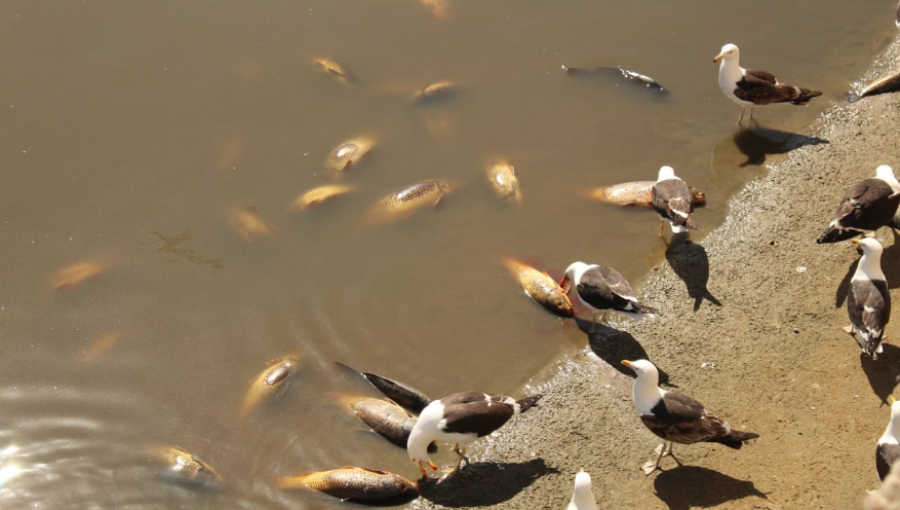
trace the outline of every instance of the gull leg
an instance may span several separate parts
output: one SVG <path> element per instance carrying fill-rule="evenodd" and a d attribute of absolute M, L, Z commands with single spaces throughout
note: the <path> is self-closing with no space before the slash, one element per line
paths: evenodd
<path fill-rule="evenodd" d="M 428 474 L 423 465 L 423 461 L 419 461 L 417 465 L 421 474 L 423 479 L 428 478 Z"/>
<path fill-rule="evenodd" d="M 674 456 L 673 449 L 673 444 L 671 441 L 667 442 L 667 447 L 666 447 L 664 452 L 663 457 L 667 456 L 672 458 L 679 466 L 683 466 L 683 464 Z"/>
<path fill-rule="evenodd" d="M 593 313 L 592 316 L 592 322 L 591 327 L 589 331 L 589 334 L 593 334 L 595 332 L 595 328 L 597 320 L 597 313 Z"/>
<path fill-rule="evenodd" d="M 844 326 L 842 329 L 847 333 L 852 335 L 855 333 L 855 329 L 853 325 L 851 324 L 852 325 Z"/>
<path fill-rule="evenodd" d="M 742 106 L 742 110 L 740 118 L 739 117 L 738 125 L 741 125 L 741 123 L 743 119 L 746 107 Z M 752 114 L 752 109 L 751 112 Z"/>
<path fill-rule="evenodd" d="M 447 477 L 457 474 L 461 468 L 462 462 L 465 458 L 465 449 L 460 449 L 458 442 L 453 448 L 452 451 L 458 455 L 456 466 L 451 470 L 446 472 Z"/>
<path fill-rule="evenodd" d="M 753 107 L 751 107 L 750 110 L 749 120 L 752 121 L 753 119 Z"/>
<path fill-rule="evenodd" d="M 604 311 L 600 320 L 606 327 L 611 327 L 608 323 L 607 321 L 608 311 Z"/>
<path fill-rule="evenodd" d="M 654 452 L 655 453 L 659 452 L 655 461 L 649 461 L 645 463 L 642 467 L 643 472 L 648 476 L 654 472 L 659 469 L 659 464 L 665 453 L 667 447 L 670 443 L 667 442 L 666 444 L 662 444 L 658 445 Z"/>

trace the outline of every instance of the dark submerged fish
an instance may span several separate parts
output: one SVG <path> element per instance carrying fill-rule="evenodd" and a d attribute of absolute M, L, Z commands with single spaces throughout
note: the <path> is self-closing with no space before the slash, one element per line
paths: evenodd
<path fill-rule="evenodd" d="M 635 71 L 620 67 L 600 67 L 588 70 L 563 66 L 567 74 L 571 76 L 578 76 L 593 77 L 608 76 L 620 79 L 646 90 L 662 95 L 667 96 L 671 93 L 656 80 L 648 76 Z"/>
<path fill-rule="evenodd" d="M 282 477 L 277 480 L 277 486 L 281 489 L 298 489 L 307 488 L 346 500 L 352 500 L 368 502 L 384 502 L 407 498 L 412 499 L 418 496 L 418 486 L 414 483 L 401 476 L 388 472 L 348 466 L 339 469 L 289 477 Z"/>

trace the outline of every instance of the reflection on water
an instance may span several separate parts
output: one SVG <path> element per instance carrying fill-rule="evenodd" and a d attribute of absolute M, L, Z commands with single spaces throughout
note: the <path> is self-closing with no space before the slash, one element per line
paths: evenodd
<path fill-rule="evenodd" d="M 6 0 L 0 4 L 0 55 L 6 72 L 0 86 L 0 167 L 2 171 L 0 317 L 5 345 L 0 374 L 0 445 L 16 444 L 0 495 L 3 508 L 337 508 L 341 503 L 304 493 L 284 494 L 273 486 L 279 476 L 356 464 L 414 477 L 417 471 L 403 451 L 372 434 L 359 434 L 359 421 L 341 399 L 348 394 L 378 395 L 363 381 L 332 368 L 335 360 L 393 376 L 435 397 L 467 389 L 515 395 L 531 376 L 572 345 L 574 327 L 526 301 L 520 284 L 497 262 L 509 256 L 556 274 L 572 260 L 597 260 L 635 281 L 663 256 L 653 213 L 602 206 L 578 196 L 579 189 L 654 178 L 660 165 L 673 165 L 684 180 L 705 191 L 708 205 L 694 214 L 709 229 L 724 216 L 727 196 L 741 186 L 754 167 L 739 168 L 794 143 L 760 129 L 734 139 L 735 106 L 721 95 L 709 56 L 729 40 L 739 40 L 748 60 L 823 90 L 841 90 L 862 72 L 870 56 L 861 54 L 884 24 L 879 5 L 826 0 L 814 22 L 806 23 L 808 4 L 797 2 L 649 2 L 497 0 L 489 2 L 308 0 L 304 2 L 83 2 Z M 148 445 L 176 445 L 214 466 L 226 483 L 222 491 L 202 493 L 157 480 L 147 462 Z M 357 228 L 371 207 L 392 190 L 438 177 L 454 184 L 452 195 L 408 218 L 376 228 Z M 377 150 L 341 172 L 341 183 L 354 191 L 303 214 L 293 204 L 302 193 L 335 182 L 325 162 L 338 144 L 362 134 L 377 140 Z M 304 357 L 289 391 L 240 421 L 242 400 L 266 361 L 295 351 Z M 621 65 L 655 77 L 673 94 L 668 98 L 567 77 L 559 66 L 570 63 L 588 67 Z M 519 208 L 496 201 L 485 176 L 485 164 L 501 158 L 512 163 L 524 197 Z M 757 118 L 782 133 L 802 132 L 828 102 L 808 107 L 766 110 Z M 316 58 L 338 62 L 350 81 L 318 64 Z M 523 477 L 540 476 L 545 465 L 518 466 Z M 822 49 L 814 62 L 800 57 L 810 46 Z"/>

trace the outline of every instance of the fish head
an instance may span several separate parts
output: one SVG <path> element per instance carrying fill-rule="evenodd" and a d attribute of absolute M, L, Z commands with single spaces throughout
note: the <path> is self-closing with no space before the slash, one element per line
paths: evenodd
<path fill-rule="evenodd" d="M 553 293 L 548 300 L 548 304 L 552 307 L 554 312 L 561 316 L 568 317 L 574 316 L 574 310 L 571 302 L 564 289 L 559 289 Z"/>

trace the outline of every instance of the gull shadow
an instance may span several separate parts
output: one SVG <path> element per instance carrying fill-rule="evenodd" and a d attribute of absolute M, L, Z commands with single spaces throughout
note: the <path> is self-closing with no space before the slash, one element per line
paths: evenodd
<path fill-rule="evenodd" d="M 892 245 L 884 249 L 882 256 L 881 263 L 882 270 L 885 275 L 889 288 L 893 289 L 900 288 L 900 242 L 900 237 L 895 230 L 891 229 L 894 239 L 894 241 Z M 836 290 L 835 299 L 835 307 L 838 308 L 843 305 L 849 292 L 850 282 L 858 266 L 859 257 L 848 267 L 848 270 Z M 857 248 L 856 251 L 861 254 L 861 250 Z"/>
<path fill-rule="evenodd" d="M 636 360 L 641 359 L 652 360 L 647 352 L 630 333 L 602 325 L 598 323 L 593 334 L 589 333 L 592 322 L 575 317 L 576 325 L 587 335 L 589 345 L 594 353 L 614 369 L 626 376 L 634 378 L 636 374 L 622 364 L 622 360 Z M 666 385 L 670 387 L 678 387 L 670 383 L 668 374 L 658 366 L 660 385 Z"/>
<path fill-rule="evenodd" d="M 736 479 L 713 470 L 695 466 L 684 466 L 662 472 L 654 479 L 654 488 L 657 496 L 672 510 L 688 510 L 692 508 L 706 508 L 721 505 L 727 502 L 741 499 L 752 496 L 767 499 L 766 494 L 755 488 L 753 482 Z"/>
<path fill-rule="evenodd" d="M 525 462 L 517 463 L 504 463 L 478 462 L 464 466 L 460 472 L 440 483 L 433 479 L 419 481 L 420 496 L 434 503 L 447 507 L 460 508 L 495 505 L 509 500 L 538 479 L 548 474 L 560 474 L 559 469 L 547 466 L 544 459 L 537 458 Z"/>
<path fill-rule="evenodd" d="M 878 355 L 878 360 L 874 361 L 860 351 L 860 360 L 862 368 L 874 393 L 881 400 L 883 405 L 888 405 L 887 399 L 900 382 L 900 347 L 882 342 L 883 352 Z M 848 333 L 846 341 L 856 341 Z"/>
<path fill-rule="evenodd" d="M 721 302 L 716 299 L 707 288 L 710 273 L 708 256 L 704 247 L 698 243 L 688 240 L 689 233 L 673 234 L 666 252 L 666 258 L 675 273 L 686 285 L 689 297 L 695 300 L 693 308 L 694 312 L 698 311 L 704 298 L 711 303 L 717 306 L 722 306 Z"/>
<path fill-rule="evenodd" d="M 733 139 L 735 146 L 748 159 L 738 166 L 743 167 L 750 165 L 760 165 L 764 164 L 767 156 L 774 154 L 783 154 L 807 145 L 818 145 L 831 143 L 829 141 L 813 136 L 807 136 L 763 127 L 754 121 L 747 127 L 741 126 L 738 132 L 734 134 Z"/>

